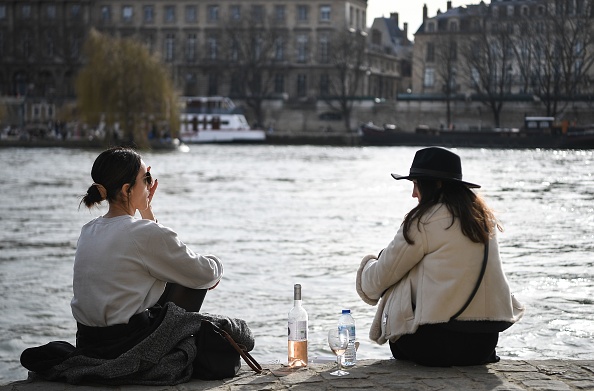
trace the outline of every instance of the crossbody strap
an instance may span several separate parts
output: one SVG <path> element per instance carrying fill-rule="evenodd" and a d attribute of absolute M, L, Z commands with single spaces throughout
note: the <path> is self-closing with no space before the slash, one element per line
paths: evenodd
<path fill-rule="evenodd" d="M 456 318 L 461 315 L 471 302 L 479 288 L 486 270 L 488 255 L 489 243 L 488 239 L 485 245 L 482 266 L 477 282 L 471 294 L 466 302 L 458 312 L 450 318 L 450 322 Z"/>
<path fill-rule="evenodd" d="M 245 361 L 255 372 L 259 374 L 263 371 L 260 365 L 250 354 L 245 348 L 237 344 L 229 334 L 223 329 L 219 328 L 219 331 L 229 342 L 241 356 Z"/>

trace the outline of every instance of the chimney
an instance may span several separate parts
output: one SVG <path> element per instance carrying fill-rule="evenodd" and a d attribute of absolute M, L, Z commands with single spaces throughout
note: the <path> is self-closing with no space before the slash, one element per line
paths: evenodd
<path fill-rule="evenodd" d="M 447 10 L 450 10 L 452 7 L 452 1 L 447 1 Z"/>
<path fill-rule="evenodd" d="M 394 20 L 396 24 L 397 27 L 399 23 L 399 14 L 396 12 L 392 12 L 394 13 L 390 13 L 390 19 Z"/>
<path fill-rule="evenodd" d="M 428 17 L 428 9 L 426 4 L 424 4 L 423 9 L 423 21 L 425 21 Z"/>
<path fill-rule="evenodd" d="M 403 25 L 403 32 L 404 36 L 408 41 L 408 23 L 405 22 Z"/>

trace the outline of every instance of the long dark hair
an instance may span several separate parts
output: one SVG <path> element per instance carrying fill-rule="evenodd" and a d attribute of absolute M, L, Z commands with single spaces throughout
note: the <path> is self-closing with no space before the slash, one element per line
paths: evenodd
<path fill-rule="evenodd" d="M 478 243 L 486 243 L 494 232 L 494 223 L 501 232 L 502 228 L 496 219 L 493 212 L 486 204 L 483 199 L 472 190 L 463 184 L 452 181 L 440 181 L 433 179 L 417 179 L 417 185 L 420 196 L 420 203 L 406 215 L 403 223 L 403 232 L 405 240 L 410 244 L 415 243 L 408 234 L 412 224 L 416 220 L 418 229 L 421 223 L 421 217 L 438 203 L 443 203 L 452 215 L 452 220 L 449 229 L 458 218 L 462 233 L 472 241 Z"/>
<path fill-rule="evenodd" d="M 108 202 L 112 202 L 116 200 L 123 185 L 129 183 L 131 189 L 134 185 L 141 166 L 141 156 L 135 151 L 129 148 L 121 147 L 113 147 L 103 152 L 96 158 L 91 171 L 91 176 L 94 182 L 103 186 L 106 190 L 106 198 Z M 91 185 L 88 189 L 86 194 L 82 197 L 81 205 L 83 202 L 88 209 L 96 204 L 100 204 L 103 199 L 96 185 Z"/>

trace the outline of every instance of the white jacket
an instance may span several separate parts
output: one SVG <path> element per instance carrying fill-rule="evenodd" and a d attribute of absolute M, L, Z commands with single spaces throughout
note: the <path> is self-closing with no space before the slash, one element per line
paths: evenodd
<path fill-rule="evenodd" d="M 362 260 L 357 276 L 357 290 L 361 298 L 370 305 L 380 304 L 370 330 L 370 338 L 381 345 L 389 340 L 393 342 L 403 335 L 415 333 L 419 325 L 445 323 L 465 304 L 475 286 L 479 276 L 484 252 L 484 245 L 473 242 L 462 234 L 458 219 L 450 228 L 452 216 L 445 205 L 439 204 L 422 217 L 418 230 L 416 221 L 412 222 L 409 236 L 415 243 L 411 245 L 405 241 L 401 227 L 392 241 L 381 253 L 379 257 L 368 255 Z M 512 295 L 503 271 L 496 236 L 490 240 L 487 266 L 482 282 L 473 300 L 467 308 L 457 319 L 462 320 L 490 320 L 516 322 L 523 316 L 524 308 Z"/>

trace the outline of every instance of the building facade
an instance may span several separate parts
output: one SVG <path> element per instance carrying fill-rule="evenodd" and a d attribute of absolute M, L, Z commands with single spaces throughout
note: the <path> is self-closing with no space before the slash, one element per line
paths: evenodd
<path fill-rule="evenodd" d="M 411 81 L 413 44 L 408 38 L 408 25 L 405 21 L 402 30 L 399 25 L 399 13 L 390 13 L 390 18 L 375 18 L 368 32 L 368 50 L 369 62 L 372 72 L 369 87 L 369 95 L 378 98 L 392 100 L 399 93 L 403 93 L 412 88 Z"/>
<path fill-rule="evenodd" d="M 416 34 L 413 61 L 413 95 L 419 98 L 433 98 L 447 101 L 463 99 L 485 102 L 494 112 L 501 109 L 502 102 L 523 100 L 543 102 L 541 112 L 546 115 L 566 117 L 577 107 L 576 101 L 585 104 L 592 100 L 594 73 L 594 10 L 592 0 L 494 0 L 489 4 L 483 3 L 453 8 L 450 0 L 444 12 L 438 10 L 436 16 L 428 17 L 427 6 L 423 10 L 423 24 Z"/>
<path fill-rule="evenodd" d="M 267 62 L 259 64 L 266 68 L 266 89 L 258 91 L 269 97 L 292 101 L 315 100 L 330 93 L 332 73 L 336 67 L 331 56 L 337 36 L 345 32 L 366 36 L 367 0 L 303 0 L 293 1 L 265 0 L 255 1 L 219 0 L 176 1 L 164 0 L 133 0 L 126 2 L 115 0 L 0 0 L 0 95 L 25 99 L 24 116 L 26 120 L 51 118 L 59 105 L 75 99 L 75 80 L 78 71 L 84 64 L 82 49 L 90 27 L 114 36 L 137 39 L 168 66 L 175 84 L 182 95 L 222 95 L 240 98 L 255 92 L 237 88 L 247 76 L 244 68 L 237 67 L 232 71 L 234 61 L 239 63 L 242 56 L 253 56 L 256 51 L 267 50 Z M 371 48 L 365 62 L 356 66 L 366 75 L 354 95 L 361 97 L 373 95 L 392 99 L 400 84 L 400 65 L 392 62 L 401 60 L 394 52 Z M 247 38 L 256 43 L 248 44 L 239 40 Z M 233 38 L 232 30 L 243 32 Z M 246 46 L 253 46 L 249 54 L 244 50 Z M 262 76 L 258 82 L 263 85 Z"/>

